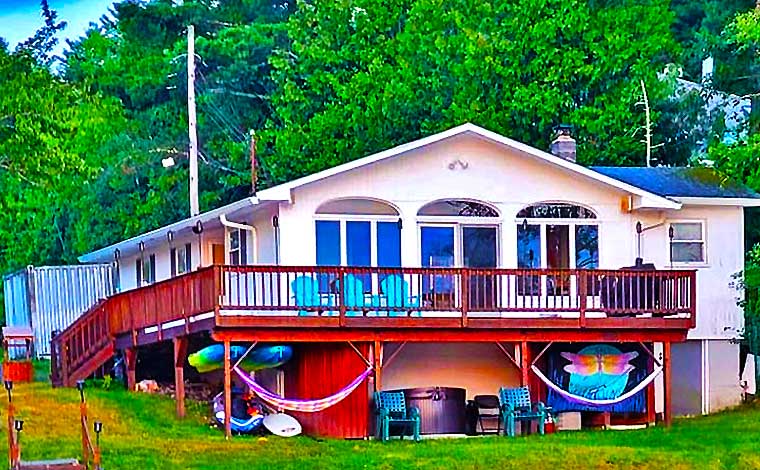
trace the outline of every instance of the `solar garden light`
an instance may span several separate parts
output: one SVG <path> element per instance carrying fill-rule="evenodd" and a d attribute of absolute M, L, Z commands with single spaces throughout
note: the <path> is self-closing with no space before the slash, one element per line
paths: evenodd
<path fill-rule="evenodd" d="M 23 429 L 23 427 L 24 421 L 22 420 L 18 419 L 14 420 L 14 428 L 16 432 L 16 445 L 18 446 L 20 442 L 20 435 Z M 17 457 L 18 459 L 18 454 Z"/>
<path fill-rule="evenodd" d="M 84 390 L 85 384 L 84 380 L 80 380 L 76 382 L 76 387 L 77 389 L 80 393 L 80 398 L 81 402 L 84 402 Z"/>
<path fill-rule="evenodd" d="M 94 431 L 96 434 L 96 446 L 99 447 L 100 432 L 101 434 L 103 427 L 103 425 L 101 421 L 95 421 L 94 424 Z"/>

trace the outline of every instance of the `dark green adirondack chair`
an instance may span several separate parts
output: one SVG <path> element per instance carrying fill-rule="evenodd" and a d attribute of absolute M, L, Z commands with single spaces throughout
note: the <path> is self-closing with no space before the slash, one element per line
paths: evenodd
<path fill-rule="evenodd" d="M 403 392 L 375 392 L 374 398 L 377 416 L 377 432 L 382 442 L 389 440 L 391 425 L 398 425 L 402 428 L 401 438 L 402 440 L 406 431 L 411 428 L 412 434 L 415 441 L 420 441 L 420 419 L 419 410 L 415 407 L 411 407 L 407 408 Z"/>
<path fill-rule="evenodd" d="M 544 404 L 540 401 L 533 404 L 531 401 L 529 390 L 527 386 L 515 388 L 500 388 L 499 393 L 499 399 L 505 435 L 513 438 L 516 434 L 516 421 L 527 422 L 538 421 L 538 429 L 540 434 L 543 435 L 545 431 L 544 427 L 548 412 Z"/>

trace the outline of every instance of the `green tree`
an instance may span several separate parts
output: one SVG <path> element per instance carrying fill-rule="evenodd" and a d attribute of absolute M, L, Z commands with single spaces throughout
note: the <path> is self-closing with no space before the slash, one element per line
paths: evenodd
<path fill-rule="evenodd" d="M 273 181 L 280 181 L 331 166 L 465 122 L 470 121 L 540 148 L 548 148 L 552 126 L 564 122 L 574 125 L 579 143 L 579 160 L 585 163 L 642 164 L 645 153 L 637 131 L 643 123 L 643 112 L 635 106 L 640 96 L 640 79 L 645 79 L 654 110 L 671 91 L 657 76 L 677 46 L 668 27 L 671 17 L 667 1 L 607 2 L 528 0 L 513 2 L 418 0 L 345 0 L 338 2 L 316 1 L 301 4 L 287 23 L 289 48 L 278 50 L 272 58 L 273 78 L 278 87 L 272 101 L 276 110 L 265 142 Z"/>
<path fill-rule="evenodd" d="M 281 25 L 292 7 L 288 3 L 244 0 L 221 2 L 187 1 L 181 4 L 165 0 L 145 3 L 125 2 L 114 5 L 113 20 L 105 18 L 82 38 L 69 44 L 64 75 L 69 82 L 120 100 L 129 119 L 129 129 L 115 134 L 107 146 L 107 164 L 91 188 L 93 214 L 102 214 L 93 221 L 102 228 L 96 244 L 103 245 L 187 216 L 187 135 L 186 28 L 192 23 L 196 30 L 196 87 L 198 110 L 198 130 L 201 156 L 200 177 L 201 208 L 208 209 L 247 195 L 250 186 L 247 151 L 248 129 L 262 127 L 272 113 L 269 98 L 273 86 L 269 74 L 269 56 L 273 48 L 285 38 Z M 161 167 L 161 159 L 173 157 L 178 164 L 168 170 Z"/>

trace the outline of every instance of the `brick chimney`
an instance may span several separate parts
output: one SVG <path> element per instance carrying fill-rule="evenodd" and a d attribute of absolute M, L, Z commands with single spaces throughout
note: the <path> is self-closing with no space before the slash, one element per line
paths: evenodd
<path fill-rule="evenodd" d="M 560 124 L 555 129 L 555 137 L 551 144 L 551 153 L 566 160 L 574 162 L 576 161 L 576 142 L 572 135 L 572 126 L 565 124 Z"/>

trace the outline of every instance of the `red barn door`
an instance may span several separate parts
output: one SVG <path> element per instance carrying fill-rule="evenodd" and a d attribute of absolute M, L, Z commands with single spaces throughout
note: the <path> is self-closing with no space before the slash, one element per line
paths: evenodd
<path fill-rule="evenodd" d="M 288 398 L 309 399 L 318 399 L 334 394 L 352 381 L 368 367 L 347 343 L 307 343 L 295 345 L 294 357 L 285 370 L 285 394 Z M 317 436 L 345 438 L 363 438 L 368 435 L 369 423 L 369 397 L 368 382 L 366 379 L 354 392 L 341 402 L 321 412 L 313 413 L 292 413 L 301 423 L 306 434 Z M 369 357 L 369 344 L 356 344 L 365 357 Z"/>

